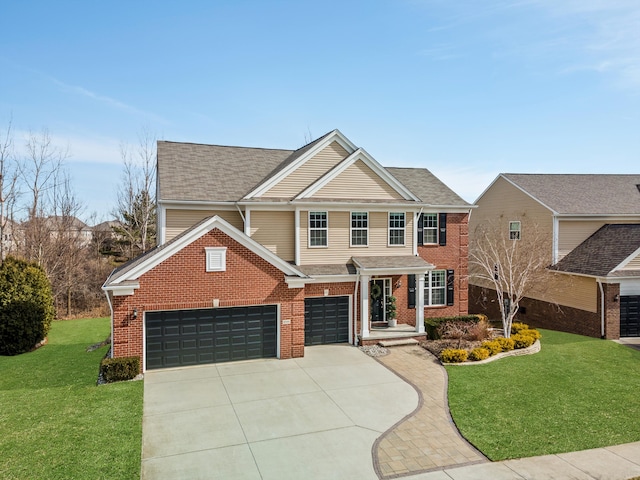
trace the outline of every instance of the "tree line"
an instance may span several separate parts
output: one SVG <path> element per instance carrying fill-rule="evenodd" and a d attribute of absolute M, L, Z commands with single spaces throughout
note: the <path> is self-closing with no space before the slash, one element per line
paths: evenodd
<path fill-rule="evenodd" d="M 120 151 L 123 168 L 115 205 L 111 211 L 112 220 L 96 225 L 96 217 L 84 218 L 91 226 L 82 221 L 86 207 L 74 192 L 67 162 L 70 155 L 69 149 L 56 146 L 47 128 L 17 138 L 11 120 L 0 132 L 0 263 L 9 256 L 35 263 L 43 269 L 51 284 L 58 317 L 92 314 L 103 315 L 108 314 L 106 299 L 100 287 L 114 268 L 155 246 L 155 192 L 156 138 L 147 130 L 142 130 L 138 136 L 138 145 L 121 144 Z"/>

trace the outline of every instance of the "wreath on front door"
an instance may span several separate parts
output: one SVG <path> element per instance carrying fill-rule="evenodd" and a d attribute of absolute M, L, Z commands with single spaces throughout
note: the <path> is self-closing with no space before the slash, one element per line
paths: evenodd
<path fill-rule="evenodd" d="M 379 298 L 380 298 L 381 294 L 382 294 L 382 290 L 380 285 L 376 283 L 374 283 L 371 289 L 371 298 L 375 300 Z"/>

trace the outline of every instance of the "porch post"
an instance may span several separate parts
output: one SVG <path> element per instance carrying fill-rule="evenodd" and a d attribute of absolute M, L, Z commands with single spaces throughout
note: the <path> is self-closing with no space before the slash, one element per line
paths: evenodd
<path fill-rule="evenodd" d="M 365 338 L 369 337 L 369 288 L 370 276 L 366 275 L 361 275 L 360 279 L 361 285 L 361 306 L 360 310 L 361 314 L 361 338 Z"/>
<path fill-rule="evenodd" d="M 416 333 L 422 334 L 425 332 L 424 319 L 424 291 L 425 283 L 424 274 L 417 274 L 416 277 L 417 282 L 416 283 Z"/>

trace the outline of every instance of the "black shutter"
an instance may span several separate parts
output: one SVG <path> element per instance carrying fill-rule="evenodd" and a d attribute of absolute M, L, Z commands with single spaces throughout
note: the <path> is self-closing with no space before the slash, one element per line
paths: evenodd
<path fill-rule="evenodd" d="M 454 270 L 447 270 L 447 305 L 450 306 L 454 305 Z"/>
<path fill-rule="evenodd" d="M 424 230 L 423 232 L 424 224 L 424 220 L 422 212 L 419 216 L 418 220 L 418 224 L 417 229 L 418 227 L 417 238 L 417 244 L 420 245 L 424 245 Z"/>
<path fill-rule="evenodd" d="M 416 275 L 408 275 L 408 309 L 412 309 L 416 307 Z"/>
<path fill-rule="evenodd" d="M 446 246 L 446 230 L 447 214 L 445 213 L 440 213 L 439 216 L 439 245 L 442 246 Z"/>

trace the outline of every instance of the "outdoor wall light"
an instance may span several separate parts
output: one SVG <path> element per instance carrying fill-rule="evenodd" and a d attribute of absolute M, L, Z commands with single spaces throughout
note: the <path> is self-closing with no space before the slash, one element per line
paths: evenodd
<path fill-rule="evenodd" d="M 402 285 L 402 284 L 401 280 L 398 280 L 395 285 L 396 288 L 400 288 Z"/>
<path fill-rule="evenodd" d="M 138 311 L 137 308 L 134 308 L 133 311 L 133 318 L 136 319 L 138 315 Z"/>
<path fill-rule="evenodd" d="M 614 302 L 618 302 L 620 298 L 621 297 L 617 294 L 615 295 L 614 296 Z"/>

